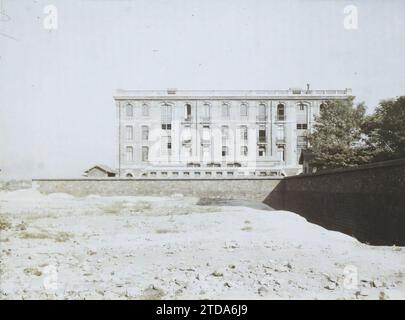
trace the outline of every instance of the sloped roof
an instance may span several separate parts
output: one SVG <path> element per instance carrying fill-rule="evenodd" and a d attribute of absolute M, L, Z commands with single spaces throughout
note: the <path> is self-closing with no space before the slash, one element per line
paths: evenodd
<path fill-rule="evenodd" d="M 106 165 L 101 164 L 97 164 L 85 171 L 85 173 L 87 173 L 91 170 L 95 168 L 98 168 L 103 171 L 107 173 L 112 173 L 116 174 L 119 173 L 115 170 Z"/>
<path fill-rule="evenodd" d="M 304 161 L 310 161 L 314 159 L 314 154 L 309 150 L 304 149 L 303 151 L 302 149 L 299 160 L 299 164 L 303 164 Z"/>

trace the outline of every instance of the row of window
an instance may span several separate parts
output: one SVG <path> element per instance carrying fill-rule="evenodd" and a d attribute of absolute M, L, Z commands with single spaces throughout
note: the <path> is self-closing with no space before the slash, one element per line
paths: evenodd
<path fill-rule="evenodd" d="M 127 146 L 125 149 L 126 160 L 127 162 L 131 162 L 134 161 L 134 148 L 131 146 Z M 147 162 L 149 159 L 149 147 L 147 146 L 142 146 L 142 160 L 143 162 Z"/>
<path fill-rule="evenodd" d="M 172 105 L 168 104 L 161 105 L 161 110 L 162 122 L 167 123 L 171 122 L 172 114 Z M 277 107 L 277 121 L 285 121 L 285 108 L 284 104 L 279 104 Z M 208 104 L 204 104 L 202 110 L 202 117 L 207 119 L 211 117 L 211 106 Z M 223 118 L 230 118 L 230 105 L 225 103 L 221 108 L 221 114 Z M 191 120 L 192 112 L 192 108 L 191 104 L 185 104 L 185 111 L 184 118 L 187 122 Z M 259 112 L 258 119 L 266 119 L 266 104 L 259 104 Z M 247 117 L 249 113 L 248 105 L 246 103 L 242 103 L 240 107 L 240 116 Z M 126 109 L 126 117 L 134 117 L 134 108 L 131 104 L 127 104 Z M 143 104 L 142 107 L 142 116 L 149 116 L 149 108 L 147 104 Z"/>
<path fill-rule="evenodd" d="M 211 137 L 210 130 L 210 126 L 204 124 L 203 128 L 202 141 L 209 141 Z M 149 141 L 149 127 L 145 125 L 146 126 L 141 126 L 141 137 L 143 141 Z M 248 140 L 248 126 L 239 126 L 241 140 L 246 141 Z M 262 143 L 266 142 L 266 131 L 265 127 L 259 127 L 258 142 Z M 126 140 L 133 140 L 134 134 L 133 126 L 128 125 L 126 128 Z M 229 126 L 222 126 L 221 128 L 222 140 L 229 140 Z M 183 142 L 189 140 L 191 143 L 191 127 L 186 126 L 184 131 Z M 278 126 L 277 139 L 284 139 L 284 126 Z M 297 129 L 307 129 L 307 124 L 297 124 Z M 162 125 L 162 129 L 167 130 L 171 130 L 171 126 L 166 124 Z"/>
<path fill-rule="evenodd" d="M 143 141 L 148 141 L 149 139 L 149 127 L 147 126 L 141 126 L 141 136 Z M 126 125 L 126 139 L 128 140 L 132 140 L 134 139 L 134 135 L 133 126 L 128 125 L 127 127 Z"/>
<path fill-rule="evenodd" d="M 126 161 L 130 162 L 134 161 L 134 148 L 131 146 L 127 146 L 125 150 L 126 154 Z M 277 145 L 277 152 L 279 160 L 285 161 L 285 149 L 284 145 Z M 142 146 L 142 162 L 147 162 L 149 159 L 149 146 Z M 257 155 L 260 157 L 266 157 L 266 151 L 267 147 L 264 145 L 262 145 L 257 148 Z M 240 146 L 240 156 L 248 156 L 248 146 Z M 222 157 L 229 157 L 229 148 L 223 145 L 221 153 Z M 210 153 L 209 148 L 205 147 L 203 149 L 203 158 L 209 157 Z M 185 154 L 192 155 L 192 150 L 191 146 L 185 146 L 184 148 Z M 164 145 L 167 147 L 167 154 L 170 155 L 171 153 L 171 142 Z"/>
<path fill-rule="evenodd" d="M 178 177 L 181 175 L 184 177 L 191 177 L 189 176 L 199 177 L 203 176 L 210 177 L 215 176 L 219 177 L 228 176 L 228 177 L 237 175 L 240 176 L 279 176 L 281 173 L 278 171 L 240 171 L 236 172 L 232 171 L 204 171 L 206 172 L 196 171 L 192 172 L 186 171 L 181 172 L 175 171 L 171 172 L 163 171 L 160 172 L 153 171 L 142 174 L 142 177 L 157 177 L 159 173 L 160 177 L 168 177 L 170 173 L 171 177 Z M 132 173 L 126 173 L 126 177 L 130 178 L 134 177 Z"/>

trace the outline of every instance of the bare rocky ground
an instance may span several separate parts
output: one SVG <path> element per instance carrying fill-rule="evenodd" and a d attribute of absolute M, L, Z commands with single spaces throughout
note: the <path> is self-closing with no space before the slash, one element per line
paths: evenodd
<path fill-rule="evenodd" d="M 264 210 L 235 204 L 231 206 L 197 205 L 199 199 L 183 198 L 180 194 L 169 197 L 105 197 L 93 196 L 77 198 L 64 194 L 41 195 L 34 189 L 0 192 L 0 299 L 252 299 L 405 299 L 405 248 L 368 246 L 340 233 L 328 231 L 290 212 Z"/>

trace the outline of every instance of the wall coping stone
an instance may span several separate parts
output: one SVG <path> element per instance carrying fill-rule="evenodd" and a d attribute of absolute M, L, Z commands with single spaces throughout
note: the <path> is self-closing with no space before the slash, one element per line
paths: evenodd
<path fill-rule="evenodd" d="M 405 166 L 405 159 L 397 159 L 393 160 L 378 162 L 362 165 L 351 167 L 340 168 L 323 170 L 315 173 L 309 173 L 293 176 L 283 177 L 287 180 L 291 179 L 308 178 L 321 176 L 326 175 L 342 174 L 349 173 L 357 171 L 374 169 L 390 167 Z"/>

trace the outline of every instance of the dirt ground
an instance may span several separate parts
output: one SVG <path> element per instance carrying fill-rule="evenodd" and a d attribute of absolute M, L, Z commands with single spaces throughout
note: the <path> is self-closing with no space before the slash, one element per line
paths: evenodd
<path fill-rule="evenodd" d="M 405 248 L 367 246 L 344 234 L 328 231 L 290 212 L 265 210 L 258 206 L 216 204 L 198 205 L 199 199 L 173 195 L 169 197 L 107 197 L 93 196 L 77 198 L 64 194 L 41 195 L 37 190 L 0 191 L 0 299 L 383 299 L 405 299 Z"/>

